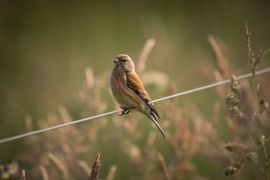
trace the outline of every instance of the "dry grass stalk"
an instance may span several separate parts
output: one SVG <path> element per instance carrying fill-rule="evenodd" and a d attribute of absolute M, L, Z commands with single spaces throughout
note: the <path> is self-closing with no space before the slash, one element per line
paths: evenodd
<path fill-rule="evenodd" d="M 74 162 L 77 162 L 80 156 L 87 152 L 91 151 L 93 146 L 98 142 L 95 139 L 98 131 L 106 125 L 107 119 L 103 118 L 98 121 L 93 121 L 90 127 L 88 126 L 72 126 L 64 128 L 52 133 L 45 133 L 38 136 L 32 136 L 27 139 L 26 143 L 32 151 L 26 151 L 21 154 L 20 159 L 29 164 L 30 169 L 29 172 L 34 179 L 39 179 L 43 176 L 39 166 L 43 166 L 48 173 L 51 179 L 57 179 L 61 178 L 59 174 L 67 174 L 61 179 L 67 179 L 66 177 L 73 179 L 77 177 L 79 171 L 84 171 L 81 166 L 74 166 Z M 95 77 L 95 81 L 91 83 L 90 77 L 86 78 L 85 84 L 82 89 L 80 98 L 78 103 L 78 107 L 82 106 L 82 110 L 78 112 L 79 115 L 84 116 L 91 114 L 97 114 L 103 111 L 106 104 L 101 100 L 102 98 L 101 92 L 105 89 L 105 76 L 101 75 L 100 77 Z M 47 127 L 53 125 L 71 121 L 74 118 L 70 116 L 69 112 L 64 106 L 60 106 L 56 112 L 51 112 L 46 120 L 39 120 L 38 123 L 39 128 Z M 54 155 L 55 159 L 51 156 L 47 156 L 48 152 Z M 90 142 L 92 146 L 88 146 Z M 33 156 L 38 158 L 32 158 Z M 53 162 L 54 166 L 51 166 Z"/>
<path fill-rule="evenodd" d="M 246 22 L 245 25 L 246 41 L 248 52 L 248 56 L 250 60 L 251 68 L 252 73 L 255 78 L 255 71 L 256 71 L 261 60 L 270 50 L 270 48 L 265 50 L 260 50 L 258 54 L 257 55 L 255 54 L 253 49 L 252 46 L 251 40 L 252 34 L 249 29 L 248 24 L 248 22 Z"/>
<path fill-rule="evenodd" d="M 156 85 L 159 89 L 163 90 L 167 88 L 169 83 L 169 78 L 165 73 L 158 71 L 147 71 L 149 72 L 145 72 L 142 76 L 143 81 L 145 85 L 152 84 Z"/>
<path fill-rule="evenodd" d="M 220 45 L 220 44 L 215 37 L 211 34 L 209 34 L 208 37 L 208 41 L 213 51 L 215 56 L 214 61 L 215 59 L 215 64 L 216 68 L 214 71 L 214 76 L 216 80 L 217 81 L 221 81 L 228 78 L 230 76 L 231 72 L 231 68 L 229 64 L 229 62 L 227 58 L 224 54 Z M 219 95 L 224 96 L 226 89 L 224 86 L 220 86 L 216 88 L 216 89 Z"/>
<path fill-rule="evenodd" d="M 90 174 L 88 178 L 90 180 L 97 180 L 99 176 L 100 168 L 101 167 L 100 154 L 98 153 L 92 167 Z"/>
<path fill-rule="evenodd" d="M 38 167 L 41 173 L 41 176 L 43 180 L 49 180 L 49 175 L 45 167 L 41 165 Z"/>
<path fill-rule="evenodd" d="M 117 166 L 116 165 L 112 165 L 110 168 L 106 178 L 104 179 L 107 180 L 113 180 L 115 176 L 117 170 Z"/>
<path fill-rule="evenodd" d="M 93 71 L 91 68 L 87 68 L 85 71 L 86 81 L 86 87 L 90 89 L 92 89 L 94 87 L 95 83 Z"/>
<path fill-rule="evenodd" d="M 72 120 L 72 119 L 65 107 L 61 106 L 59 106 L 58 109 L 59 115 L 62 121 L 66 123 L 67 122 L 73 121 Z"/>
<path fill-rule="evenodd" d="M 240 85 L 232 78 L 231 92 L 226 100 L 229 107 L 230 116 L 233 121 L 231 121 L 233 128 L 232 132 L 234 133 L 233 136 L 241 141 L 241 143 L 233 142 L 228 143 L 224 146 L 230 153 L 232 161 L 224 170 L 224 174 L 227 176 L 235 175 L 234 174 L 239 171 L 240 167 L 243 167 L 247 162 L 247 161 L 251 162 L 257 166 L 258 166 L 258 153 L 253 150 L 257 149 L 254 145 L 254 137 L 257 137 L 258 133 L 262 133 L 258 131 L 258 123 L 259 122 L 255 121 L 255 127 L 251 117 L 243 107 L 245 104 L 243 103 L 242 92 Z M 259 139 L 260 144 L 264 144 L 266 141 Z"/>
<path fill-rule="evenodd" d="M 256 99 L 257 105 L 258 108 L 255 111 L 253 118 L 256 122 L 259 122 L 260 120 L 260 116 L 259 116 L 263 111 L 260 110 L 262 106 L 262 105 L 266 105 L 267 108 L 267 103 L 263 103 L 264 99 L 265 98 L 261 97 L 259 99 L 259 94 L 260 88 L 259 90 L 260 85 L 257 81 L 255 74 L 256 71 L 261 60 L 265 55 L 267 53 L 270 51 L 270 48 L 266 50 L 261 50 L 256 56 L 252 48 L 251 43 L 251 34 L 248 27 L 248 23 L 246 22 L 245 28 L 246 32 L 247 45 L 249 58 L 251 63 L 251 69 L 253 76 L 253 88 Z M 259 146 L 260 144 L 264 155 L 264 158 L 267 163 L 269 160 L 269 155 L 267 149 L 265 138 L 266 140 L 266 138 L 262 129 L 261 130 L 259 140 Z M 269 180 L 270 178 L 270 174 L 268 169 L 267 168 L 263 168 L 267 179 Z"/>
<path fill-rule="evenodd" d="M 165 180 L 170 180 L 171 179 L 170 174 L 167 167 L 163 156 L 159 153 L 158 155 L 158 159 L 160 163 L 162 171 L 162 172 L 164 179 Z"/>
<path fill-rule="evenodd" d="M 91 169 L 87 163 L 85 161 L 79 160 L 78 162 L 78 166 L 81 167 L 81 168 L 87 175 L 91 170 Z"/>
<path fill-rule="evenodd" d="M 144 71 L 146 62 L 151 51 L 155 45 L 156 44 L 156 40 L 153 38 L 149 38 L 151 39 L 148 39 L 145 43 L 140 55 L 138 59 L 138 62 L 136 68 L 137 66 L 137 72 L 139 72 L 139 73 L 143 71 Z"/>
<path fill-rule="evenodd" d="M 252 46 L 251 40 L 252 34 L 249 29 L 248 24 L 246 21 L 245 26 L 246 42 L 248 51 L 248 55 L 250 62 L 251 71 L 253 75 L 253 89 L 255 96 L 257 102 L 259 103 L 259 101 L 258 94 L 260 85 L 257 81 L 256 78 L 255 73 L 258 68 L 258 66 L 261 61 L 265 55 L 269 52 L 270 52 L 270 48 L 269 48 L 265 50 L 260 50 L 258 54 L 255 54 L 253 49 Z"/>
<path fill-rule="evenodd" d="M 122 147 L 125 155 L 129 158 L 131 162 L 133 162 L 137 164 L 140 164 L 142 157 L 142 152 L 140 148 L 135 144 L 127 140 L 124 142 L 123 143 Z"/>
<path fill-rule="evenodd" d="M 69 175 L 68 170 L 66 168 L 64 163 L 62 162 L 61 161 L 57 156 L 52 153 L 48 153 L 47 156 L 48 158 L 52 163 L 58 170 L 62 175 L 64 179 L 68 179 Z"/>
<path fill-rule="evenodd" d="M 268 127 L 267 123 L 265 123 L 264 118 L 269 119 L 262 109 L 267 109 L 267 101 L 262 100 L 265 97 L 260 97 L 260 101 L 258 96 L 260 89 L 260 85 L 256 79 L 255 72 L 263 56 L 270 50 L 262 51 L 257 55 L 253 51 L 251 43 L 251 33 L 248 27 L 248 25 L 246 22 L 245 28 L 246 40 L 248 52 L 248 56 L 250 60 L 251 67 L 251 71 L 253 75 L 252 89 L 254 93 L 251 92 L 250 87 L 246 85 L 241 87 L 234 77 L 232 79 L 231 88 L 231 92 L 227 96 L 226 100 L 232 121 L 230 123 L 233 128 L 233 137 L 239 141 L 241 141 L 241 144 L 236 142 L 226 144 L 225 147 L 230 153 L 232 161 L 224 170 L 224 173 L 226 176 L 235 174 L 239 169 L 250 162 L 256 166 L 252 166 L 257 168 L 257 179 L 270 179 L 269 174 L 269 169 L 265 167 L 265 163 L 269 162 L 269 156 L 267 148 L 268 144 L 264 129 Z M 258 157 L 265 157 L 263 159 Z M 259 151 L 261 148 L 262 152 Z"/>
<path fill-rule="evenodd" d="M 252 72 L 254 76 L 255 74 L 255 69 L 256 71 L 255 67 L 256 68 L 254 65 L 258 63 L 256 62 L 255 61 L 255 57 L 253 49 L 251 43 L 251 39 L 252 33 L 249 31 L 248 22 L 245 23 L 245 28 L 246 42 L 248 50 L 248 57 L 249 57 L 252 69 Z"/>
<path fill-rule="evenodd" d="M 230 68 L 228 62 L 228 60 L 224 54 L 223 55 L 222 49 L 219 44 L 215 37 L 214 36 L 210 34 L 209 36 L 208 34 L 208 41 L 215 55 L 215 61 L 216 67 L 218 71 L 223 79 L 227 78 L 230 74 Z"/>

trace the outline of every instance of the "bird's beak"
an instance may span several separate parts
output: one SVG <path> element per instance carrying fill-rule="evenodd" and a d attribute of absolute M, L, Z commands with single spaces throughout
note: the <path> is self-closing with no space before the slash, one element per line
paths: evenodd
<path fill-rule="evenodd" d="M 115 65 L 116 63 L 117 65 L 118 60 L 116 59 L 113 61 Z"/>

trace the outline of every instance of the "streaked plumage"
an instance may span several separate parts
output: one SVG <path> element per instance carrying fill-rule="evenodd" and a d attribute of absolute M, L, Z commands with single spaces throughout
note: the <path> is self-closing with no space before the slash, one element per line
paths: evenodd
<path fill-rule="evenodd" d="M 111 76 L 111 88 L 113 96 L 120 105 L 123 110 L 121 115 L 126 114 L 131 110 L 134 109 L 138 110 L 146 115 L 150 119 L 152 120 L 159 130 L 165 139 L 165 134 L 163 130 L 157 121 L 160 117 L 158 112 L 151 101 L 150 97 L 145 89 L 143 84 L 135 71 L 135 66 L 133 62 L 129 56 L 125 54 L 119 54 L 114 61 L 114 67 Z"/>

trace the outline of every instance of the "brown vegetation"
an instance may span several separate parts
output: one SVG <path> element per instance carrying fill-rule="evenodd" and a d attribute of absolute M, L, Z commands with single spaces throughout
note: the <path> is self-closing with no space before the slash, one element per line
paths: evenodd
<path fill-rule="evenodd" d="M 132 175 L 136 179 L 204 179 L 206 173 L 202 171 L 204 165 L 213 168 L 221 176 L 233 176 L 244 179 L 248 178 L 269 179 L 270 158 L 269 153 L 269 122 L 270 118 L 269 101 L 269 82 L 267 85 L 267 78 L 256 78 L 255 72 L 260 62 L 268 50 L 255 54 L 251 45 L 251 33 L 246 24 L 246 34 L 248 53 L 250 59 L 253 76 L 251 85 L 246 81 L 238 82 L 233 74 L 233 70 L 230 64 L 230 60 L 222 50 L 218 40 L 213 35 L 209 35 L 208 39 L 216 58 L 216 69 L 213 69 L 216 80 L 220 81 L 231 77 L 231 85 L 229 89 L 225 86 L 217 88 L 217 93 L 223 101 L 216 101 L 212 108 L 212 117 L 206 117 L 195 107 L 189 108 L 179 107 L 176 99 L 165 101 L 157 105 L 161 112 L 163 121 L 161 123 L 168 135 L 167 141 L 163 140 L 155 129 L 151 127 L 149 122 L 143 127 L 147 128 L 146 134 L 142 128 L 142 120 L 147 121 L 137 113 L 131 113 L 124 117 L 120 117 L 116 115 L 91 121 L 87 124 L 67 127 L 54 131 L 27 138 L 25 142 L 28 147 L 19 157 L 20 166 L 26 169 L 26 176 L 30 179 L 79 179 L 86 178 L 92 168 L 89 179 L 97 179 L 98 175 L 108 180 L 114 179 L 118 171 L 128 171 L 125 165 L 119 166 L 120 163 L 105 159 L 109 156 L 121 157 L 121 161 L 127 160 L 135 170 Z M 103 113 L 107 108 L 102 95 L 103 89 L 107 90 L 108 73 L 95 78 L 91 69 L 86 69 L 86 83 L 79 94 L 80 98 L 81 116 L 85 116 Z M 55 112 L 49 113 L 47 119 L 38 121 L 38 128 L 42 128 L 72 120 L 71 115 L 63 105 Z M 144 71 L 147 57 L 156 42 L 152 39 L 146 44 L 138 62 L 140 71 L 143 77 L 148 74 Z M 175 83 L 171 79 L 170 82 L 156 83 L 157 88 L 162 87 L 166 93 L 171 94 L 176 91 Z M 88 164 L 87 155 L 93 160 L 98 147 L 103 147 L 108 156 L 101 153 L 102 161 L 108 168 L 100 164 L 99 153 L 91 169 Z M 32 130 L 33 124 L 28 116 L 26 123 L 28 130 Z M 228 119 L 224 117 L 223 104 L 227 104 Z M 161 80 L 152 76 L 151 83 Z M 21 179 L 25 179 L 24 171 L 20 175 Z M 163 77 L 168 77 L 162 72 L 157 72 Z M 4 174 L 0 167 L 0 176 Z M 206 101 L 205 106 L 211 106 Z M 18 166 L 16 172 L 20 172 Z"/>

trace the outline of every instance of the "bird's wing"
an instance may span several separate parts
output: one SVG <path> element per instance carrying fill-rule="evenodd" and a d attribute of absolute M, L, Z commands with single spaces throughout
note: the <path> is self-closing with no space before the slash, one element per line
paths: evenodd
<path fill-rule="evenodd" d="M 145 105 L 150 109 L 146 111 L 148 112 L 144 112 L 149 119 L 151 119 L 156 126 L 159 130 L 164 138 L 166 139 L 166 137 L 164 131 L 160 125 L 158 124 L 157 120 L 160 119 L 160 116 L 158 112 L 151 101 L 151 99 L 144 87 L 143 84 L 140 79 L 136 73 L 137 72 L 130 72 L 126 74 L 126 81 L 127 87 L 133 91 L 145 104 Z"/>
<path fill-rule="evenodd" d="M 128 88 L 129 88 L 138 96 L 139 96 L 150 109 L 152 114 L 156 120 L 161 118 L 158 112 L 155 108 L 153 104 L 152 102 L 151 104 L 151 99 L 144 87 L 144 86 L 140 79 L 136 73 L 137 72 L 127 72 L 126 77 L 126 81 Z"/>
<path fill-rule="evenodd" d="M 126 77 L 126 83 L 129 88 L 144 101 L 149 101 L 151 100 L 150 97 L 145 89 L 143 84 L 138 76 L 135 72 L 127 72 Z"/>

